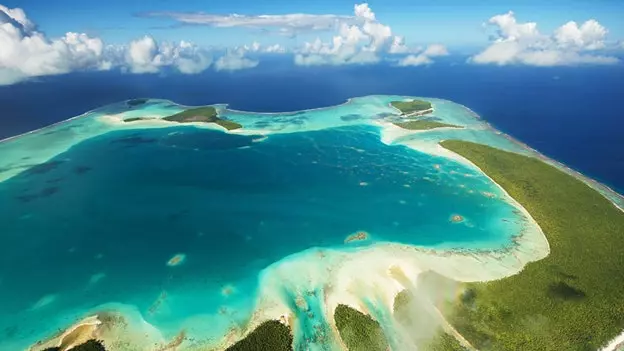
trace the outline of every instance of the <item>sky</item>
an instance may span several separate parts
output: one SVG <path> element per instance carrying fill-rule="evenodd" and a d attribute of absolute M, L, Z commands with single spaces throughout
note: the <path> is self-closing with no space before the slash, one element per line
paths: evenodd
<path fill-rule="evenodd" d="M 556 66 L 618 65 L 624 49 L 624 0 L 525 0 L 506 1 L 494 0 L 469 1 L 459 0 L 391 0 L 364 2 L 337 0 L 266 0 L 110 0 L 103 2 L 76 0 L 0 0 L 0 84 L 5 85 L 27 82 L 37 77 L 89 70 L 115 70 L 135 74 L 155 74 L 164 70 L 171 70 L 183 74 L 197 74 L 207 69 L 224 70 L 255 69 L 265 55 L 288 55 L 296 65 L 307 66 L 391 63 L 400 66 L 428 66 L 443 56 L 462 55 L 459 64 Z"/>

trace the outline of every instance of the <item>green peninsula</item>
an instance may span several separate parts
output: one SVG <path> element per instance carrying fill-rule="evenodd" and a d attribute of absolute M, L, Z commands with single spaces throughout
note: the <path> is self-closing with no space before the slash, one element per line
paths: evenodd
<path fill-rule="evenodd" d="M 263 323 L 259 326 L 243 339 L 227 349 L 226 351 L 261 351 L 265 350 L 276 351 L 291 351 L 292 349 L 293 338 L 289 328 L 280 322 L 275 320 L 271 320 Z"/>
<path fill-rule="evenodd" d="M 232 130 L 242 128 L 241 124 L 231 121 L 223 119 L 218 117 L 218 113 L 214 107 L 209 106 L 207 107 L 191 108 L 175 114 L 162 118 L 163 120 L 180 123 L 194 123 L 198 122 L 207 123 L 214 123 L 223 127 L 228 130 Z M 152 120 L 157 118 L 151 117 L 133 117 L 124 120 L 124 122 L 131 122 L 143 120 Z"/>
<path fill-rule="evenodd" d="M 341 337 L 349 351 L 384 351 L 388 349 L 388 343 L 378 322 L 373 319 L 369 316 L 345 305 L 339 304 L 336 309 L 334 316 L 337 328 Z"/>
<path fill-rule="evenodd" d="M 411 120 L 413 121 L 397 122 L 393 122 L 393 124 L 404 129 L 413 130 L 429 130 L 437 128 L 464 128 L 460 126 L 439 122 L 435 121 L 421 120 Z"/>
<path fill-rule="evenodd" d="M 624 330 L 624 251 L 621 246 L 624 235 L 624 212 L 596 191 L 580 180 L 538 159 L 504 151 L 488 146 L 462 141 L 450 140 L 442 142 L 442 146 L 470 160 L 500 185 L 529 212 L 541 227 L 549 242 L 551 254 L 542 260 L 528 264 L 519 274 L 497 281 L 466 284 L 466 294 L 453 305 L 448 320 L 472 345 L 481 350 L 597 350 Z"/>
<path fill-rule="evenodd" d="M 390 106 L 392 106 L 400 111 L 402 116 L 414 116 L 423 115 L 428 113 L 433 112 L 433 108 L 430 102 L 425 101 L 421 100 L 412 100 L 408 101 L 392 101 Z"/>

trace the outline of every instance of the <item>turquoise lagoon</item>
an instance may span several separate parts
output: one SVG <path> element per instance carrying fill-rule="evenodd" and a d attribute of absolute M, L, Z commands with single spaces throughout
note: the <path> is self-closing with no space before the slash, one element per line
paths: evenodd
<path fill-rule="evenodd" d="M 388 102 L 406 97 L 371 96 L 353 99 L 340 106 L 291 113 L 261 114 L 230 110 L 224 105 L 217 105 L 221 117 L 243 124 L 243 129 L 227 133 L 213 125 L 185 125 L 156 121 L 124 123 L 119 120 L 132 117 L 163 117 L 185 109 L 169 101 L 153 100 L 132 108 L 123 102 L 97 109 L 76 118 L 0 142 L 0 350 L 24 349 L 89 315 L 104 310 L 115 310 L 142 331 L 146 350 L 185 331 L 187 338 L 181 346 L 218 345 L 227 334 L 240 338 L 250 320 L 262 320 L 261 301 L 279 299 L 294 318 L 295 346 L 316 349 L 336 349 L 337 342 L 315 343 L 318 330 L 331 334 L 331 314 L 327 312 L 327 280 L 318 272 L 360 252 L 394 245 L 401 248 L 447 252 L 502 252 L 517 245 L 517 237 L 538 227 L 505 193 L 476 167 L 436 149 L 437 141 L 454 138 L 475 141 L 526 154 L 534 152 L 491 128 L 467 108 L 448 101 L 432 99 L 435 110 L 431 118 L 465 127 L 421 132 L 403 131 L 387 123 L 397 115 Z M 368 240 L 345 243 L 346 237 L 361 230 L 369 234 Z M 297 312 L 296 296 L 304 296 L 311 314 Z M 275 276 L 282 264 L 306 268 Z M 175 254 L 184 254 L 185 260 L 175 267 L 166 264 Z M 362 305 L 370 305 L 375 297 L 361 293 Z M 380 304 L 369 310 L 389 310 Z M 450 219 L 457 215 L 463 218 L 459 223 Z"/>

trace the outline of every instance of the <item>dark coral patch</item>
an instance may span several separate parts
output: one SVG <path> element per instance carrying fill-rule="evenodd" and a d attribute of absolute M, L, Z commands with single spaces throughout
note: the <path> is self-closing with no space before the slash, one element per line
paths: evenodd
<path fill-rule="evenodd" d="M 19 200 L 23 202 L 30 202 L 39 198 L 49 197 L 55 194 L 60 190 L 59 187 L 53 186 L 42 189 L 43 190 L 39 191 L 39 192 L 21 195 L 16 197 Z"/>
<path fill-rule="evenodd" d="M 144 144 L 148 144 L 157 142 L 158 140 L 154 138 L 146 138 L 139 135 L 134 135 L 130 136 L 116 139 L 112 141 L 111 142 L 111 143 L 124 145 L 126 147 L 131 147 L 138 146 Z"/>
<path fill-rule="evenodd" d="M 344 121 L 351 121 L 358 120 L 363 118 L 363 116 L 358 114 L 348 114 L 346 115 L 340 116 L 340 119 Z"/>
<path fill-rule="evenodd" d="M 73 171 L 74 173 L 80 175 L 84 174 L 92 170 L 92 168 L 88 166 L 78 166 L 73 169 Z"/>
<path fill-rule="evenodd" d="M 30 175 L 37 174 L 45 174 L 55 169 L 64 162 L 62 161 L 54 160 L 56 161 L 51 161 L 32 166 L 26 172 L 26 174 Z"/>

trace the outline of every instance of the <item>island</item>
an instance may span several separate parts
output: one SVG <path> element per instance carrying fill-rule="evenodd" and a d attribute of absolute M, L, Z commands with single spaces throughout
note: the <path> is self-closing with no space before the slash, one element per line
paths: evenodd
<path fill-rule="evenodd" d="M 410 100 L 406 101 L 391 101 L 391 106 L 397 109 L 401 112 L 401 117 L 421 116 L 433 112 L 433 107 L 431 103 L 423 100 Z"/>
<path fill-rule="evenodd" d="M 404 122 L 393 122 L 393 124 L 404 129 L 411 130 L 429 130 L 437 128 L 464 128 L 460 126 L 439 122 L 435 121 L 423 120 L 411 120 Z"/>
<path fill-rule="evenodd" d="M 207 106 L 208 107 L 191 108 L 175 114 L 162 118 L 162 120 L 180 123 L 214 123 L 228 130 L 233 130 L 242 128 L 241 124 L 228 120 L 217 117 L 219 116 L 215 108 L 211 106 Z M 156 117 L 133 117 L 122 120 L 125 122 L 132 122 L 148 120 L 156 120 Z"/>
<path fill-rule="evenodd" d="M 179 113 L 163 118 L 163 120 L 181 123 L 203 122 L 206 123 L 214 123 L 223 127 L 228 130 L 232 130 L 242 128 L 240 124 L 235 122 L 219 118 L 216 109 L 211 106 L 203 107 L 188 109 Z"/>

